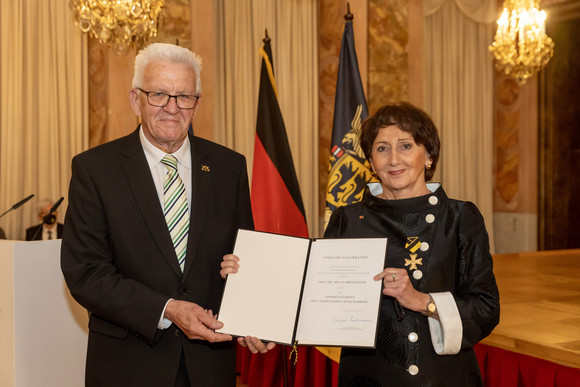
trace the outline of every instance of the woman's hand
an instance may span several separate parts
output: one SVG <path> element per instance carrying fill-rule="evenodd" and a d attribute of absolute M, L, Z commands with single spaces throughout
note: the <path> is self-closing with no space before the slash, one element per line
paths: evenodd
<path fill-rule="evenodd" d="M 417 291 L 413 286 L 411 282 L 406 269 L 392 268 L 387 268 L 373 278 L 376 281 L 383 280 L 383 294 L 389 296 L 394 297 L 400 304 L 402 306 L 410 310 L 421 312 L 425 310 L 430 299 L 428 294 Z"/>
<path fill-rule="evenodd" d="M 239 262 L 239 258 L 236 256 L 232 254 L 228 254 L 223 257 L 223 261 L 221 262 L 221 266 L 220 275 L 222 279 L 226 278 L 228 274 L 232 274 L 237 273 L 240 266 L 238 262 Z"/>
<path fill-rule="evenodd" d="M 262 353 L 266 353 L 271 350 L 275 348 L 276 344 L 273 342 L 263 343 L 259 338 L 250 336 L 244 337 L 238 337 L 238 342 L 241 346 L 246 347 L 254 354 L 259 352 Z"/>

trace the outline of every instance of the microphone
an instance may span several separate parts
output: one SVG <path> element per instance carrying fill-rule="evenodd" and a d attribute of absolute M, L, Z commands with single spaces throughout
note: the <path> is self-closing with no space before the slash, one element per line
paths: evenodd
<path fill-rule="evenodd" d="M 52 207 L 49 212 L 49 215 L 53 213 L 60 205 L 63 202 L 64 198 L 65 197 L 61 197 Z"/>
<path fill-rule="evenodd" d="M 56 218 L 53 214 L 63 201 L 65 197 L 62 197 L 56 201 L 53 205 L 49 211 L 49 213 L 45 216 L 40 224 L 37 229 L 32 239 L 33 240 L 35 240 L 43 225 L 46 224 L 50 225 L 55 223 L 56 222 Z"/>
<path fill-rule="evenodd" d="M 64 199 L 64 197 L 61 197 L 50 209 L 48 214 L 43 218 L 43 222 L 40 224 L 45 224 L 50 225 L 54 224 L 56 221 L 56 216 L 53 214 L 60 205 Z"/>
<path fill-rule="evenodd" d="M 12 206 L 11 210 L 17 209 L 18 208 L 24 204 L 28 201 L 33 197 L 34 197 L 34 194 L 32 194 L 30 195 Z"/>
<path fill-rule="evenodd" d="M 3 213 L 0 217 L 4 216 L 7 213 L 18 208 L 24 204 L 28 201 L 33 197 L 34 197 L 34 194 L 32 194 L 27 197 L 23 199 L 15 204 L 9 209 Z"/>

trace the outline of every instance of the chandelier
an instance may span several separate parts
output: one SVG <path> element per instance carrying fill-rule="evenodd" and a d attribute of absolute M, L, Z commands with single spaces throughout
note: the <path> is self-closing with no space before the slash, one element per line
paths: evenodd
<path fill-rule="evenodd" d="M 548 63 L 553 54 L 554 42 L 545 34 L 545 27 L 546 11 L 539 11 L 539 0 L 505 0 L 503 12 L 497 23 L 498 27 L 494 40 L 489 48 L 496 60 L 496 68 L 503 70 L 505 74 L 513 76 L 522 85 L 533 75 Z"/>
<path fill-rule="evenodd" d="M 132 48 L 141 47 L 152 37 L 157 35 L 159 17 L 164 5 L 165 0 L 70 0 L 70 5 L 77 23 L 82 31 L 94 37 L 102 44 L 113 48 L 115 54 L 124 55 Z"/>

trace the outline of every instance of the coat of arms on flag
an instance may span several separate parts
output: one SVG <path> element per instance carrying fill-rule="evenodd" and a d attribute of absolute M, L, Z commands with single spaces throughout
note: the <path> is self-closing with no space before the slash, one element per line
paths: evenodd
<path fill-rule="evenodd" d="M 334 144 L 331 149 L 329 179 L 326 198 L 327 203 L 325 217 L 326 222 L 333 210 L 340 206 L 360 201 L 367 182 L 372 181 L 373 177 L 370 171 L 370 167 L 366 161 L 361 147 L 359 138 L 362 121 L 361 114 L 363 110 L 363 105 L 358 105 L 355 110 L 355 114 L 352 120 L 350 129 L 341 140 L 340 145 Z"/>

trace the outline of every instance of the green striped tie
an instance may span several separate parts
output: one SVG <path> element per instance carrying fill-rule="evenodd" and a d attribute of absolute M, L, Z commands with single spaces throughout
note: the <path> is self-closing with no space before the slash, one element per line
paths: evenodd
<path fill-rule="evenodd" d="M 189 223 L 189 215 L 187 199 L 184 185 L 178 173 L 177 166 L 177 159 L 171 155 L 166 155 L 161 161 L 168 170 L 164 184 L 164 211 L 165 217 L 175 249 L 182 272 L 184 268 L 187 247 Z"/>

